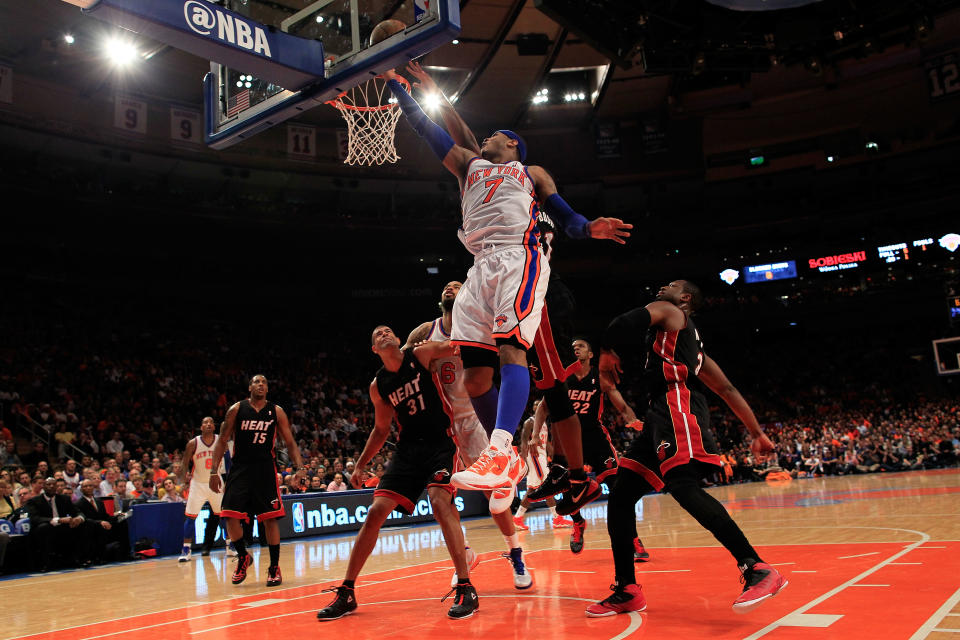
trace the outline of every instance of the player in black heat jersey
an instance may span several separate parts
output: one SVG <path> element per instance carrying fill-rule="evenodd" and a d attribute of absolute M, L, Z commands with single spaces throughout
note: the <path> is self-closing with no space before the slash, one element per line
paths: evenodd
<path fill-rule="evenodd" d="M 616 386 L 606 377 L 601 377 L 597 369 L 590 365 L 594 355 L 590 343 L 579 337 L 572 344 L 574 354 L 581 367 L 566 380 L 567 393 L 574 411 L 578 415 L 581 427 L 581 439 L 584 464 L 589 466 L 596 475 L 596 482 L 605 482 L 610 489 L 618 467 L 618 456 L 602 418 L 605 408 L 603 399 L 607 398 L 629 427 L 642 430 L 642 424 L 637 418 L 634 411 L 625 401 Z M 577 554 L 583 550 L 586 521 L 578 510 L 571 515 L 574 525 L 570 540 L 570 550 Z M 633 539 L 635 561 L 646 562 L 650 557 L 636 533 L 634 522 Z"/>
<path fill-rule="evenodd" d="M 367 558 L 374 549 L 381 526 L 395 508 L 411 514 L 418 498 L 426 487 L 436 521 L 440 525 L 447 548 L 456 568 L 458 579 L 454 604 L 448 611 L 449 618 L 459 619 L 471 617 L 478 607 L 477 593 L 470 581 L 459 514 L 453 504 L 456 489 L 449 483 L 457 449 L 452 438 L 452 412 L 438 389 L 440 383 L 430 371 L 434 360 L 451 357 L 457 351 L 450 342 L 427 342 L 411 349 L 401 350 L 401 342 L 389 327 L 380 325 L 372 333 L 372 349 L 384 363 L 370 386 L 370 394 L 375 410 L 375 425 L 359 458 L 350 480 L 355 489 L 362 488 L 367 466 L 386 441 L 394 417 L 398 425 L 397 451 L 374 492 L 374 498 L 350 555 L 343 583 L 334 589 L 338 596 L 317 614 L 318 620 L 325 621 L 337 619 L 354 611 L 358 607 L 353 587 Z"/>
<path fill-rule="evenodd" d="M 705 396 L 698 389 L 697 380 L 719 395 L 750 432 L 754 456 L 761 459 L 773 451 L 773 444 L 764 434 L 748 404 L 716 364 L 703 350 L 701 338 L 690 316 L 697 310 L 703 297 L 698 287 L 689 281 L 676 280 L 661 288 L 656 301 L 615 318 L 607 329 L 599 367 L 602 375 L 619 382 L 620 362 L 616 351 L 639 347 L 640 336 L 646 334 L 647 363 L 645 374 L 650 399 L 643 430 L 620 460 L 620 465 L 608 504 L 608 527 L 615 564 L 616 580 L 613 595 L 588 607 L 586 614 L 592 618 L 645 609 L 646 601 L 635 575 L 630 531 L 635 523 L 635 504 L 644 494 L 666 487 L 672 497 L 725 547 L 735 559 L 743 575 L 744 589 L 732 606 L 736 613 L 746 613 L 787 586 L 787 582 L 772 565 L 764 563 L 720 502 L 704 491 L 700 481 L 704 474 L 719 470 L 718 448 L 709 425 L 709 412 Z"/>
<path fill-rule="evenodd" d="M 228 441 L 234 440 L 232 463 L 226 479 L 221 514 L 226 521 L 227 531 L 237 553 L 238 564 L 232 579 L 233 585 L 243 582 L 252 559 L 245 547 L 241 522 L 256 517 L 261 523 L 265 532 L 270 554 L 267 586 L 278 586 L 283 582 L 279 566 L 279 548 L 280 538 L 277 518 L 283 517 L 285 513 L 278 486 L 274 446 L 277 434 L 282 437 L 297 468 L 303 468 L 302 457 L 293 437 L 287 416 L 281 407 L 267 400 L 268 384 L 266 377 L 259 374 L 252 377 L 249 385 L 250 397 L 231 406 L 227 412 L 225 422 L 213 454 L 212 468 L 217 469 L 222 461 Z M 220 475 L 210 474 L 210 489 L 220 492 Z"/>

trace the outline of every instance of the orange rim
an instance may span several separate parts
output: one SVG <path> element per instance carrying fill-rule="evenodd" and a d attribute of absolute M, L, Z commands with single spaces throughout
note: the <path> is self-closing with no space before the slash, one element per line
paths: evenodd
<path fill-rule="evenodd" d="M 374 106 L 359 106 L 346 103 L 341 100 L 347 93 L 354 89 L 349 89 L 340 93 L 333 99 L 325 102 L 328 104 L 340 110 L 349 110 L 363 112 L 381 111 L 391 109 L 398 106 L 398 104 L 387 102 L 386 104 Z M 396 73 L 395 77 L 409 94 L 411 90 L 410 83 L 402 76 Z M 375 78 L 383 78 L 383 74 L 375 76 Z"/>

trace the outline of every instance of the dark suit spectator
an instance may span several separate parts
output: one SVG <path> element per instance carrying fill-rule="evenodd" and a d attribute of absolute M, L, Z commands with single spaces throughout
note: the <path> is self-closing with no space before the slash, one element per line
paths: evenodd
<path fill-rule="evenodd" d="M 114 559 L 114 555 L 124 560 L 130 556 L 128 526 L 126 521 L 118 521 L 117 517 L 109 514 L 102 502 L 94 496 L 98 485 L 95 480 L 87 479 L 82 481 L 80 486 L 82 495 L 74 504 L 85 519 L 84 526 L 88 528 L 93 542 L 92 557 L 98 563 Z"/>
<path fill-rule="evenodd" d="M 84 519 L 68 496 L 56 494 L 56 481 L 52 478 L 47 478 L 43 485 L 43 492 L 29 500 L 26 505 L 31 524 L 30 538 L 34 543 L 41 571 L 47 571 L 53 564 L 58 553 L 62 553 L 76 566 L 89 566 L 88 531 L 83 525 Z"/>

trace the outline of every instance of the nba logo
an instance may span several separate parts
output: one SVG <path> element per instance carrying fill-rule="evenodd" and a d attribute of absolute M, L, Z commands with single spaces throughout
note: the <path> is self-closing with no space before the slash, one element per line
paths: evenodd
<path fill-rule="evenodd" d="M 414 8 L 415 22 L 420 22 L 423 18 L 426 13 L 429 9 L 429 4 L 430 0 L 414 0 Z"/>
<path fill-rule="evenodd" d="M 304 510 L 302 502 L 295 502 L 292 507 L 293 527 L 294 532 L 301 533 L 305 531 Z"/>

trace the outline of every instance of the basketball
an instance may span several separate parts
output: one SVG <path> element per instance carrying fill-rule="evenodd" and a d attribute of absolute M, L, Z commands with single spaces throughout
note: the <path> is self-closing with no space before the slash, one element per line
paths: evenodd
<path fill-rule="evenodd" d="M 402 21 L 394 19 L 388 19 L 377 24 L 370 35 L 370 45 L 372 46 L 405 29 L 407 25 Z"/>

